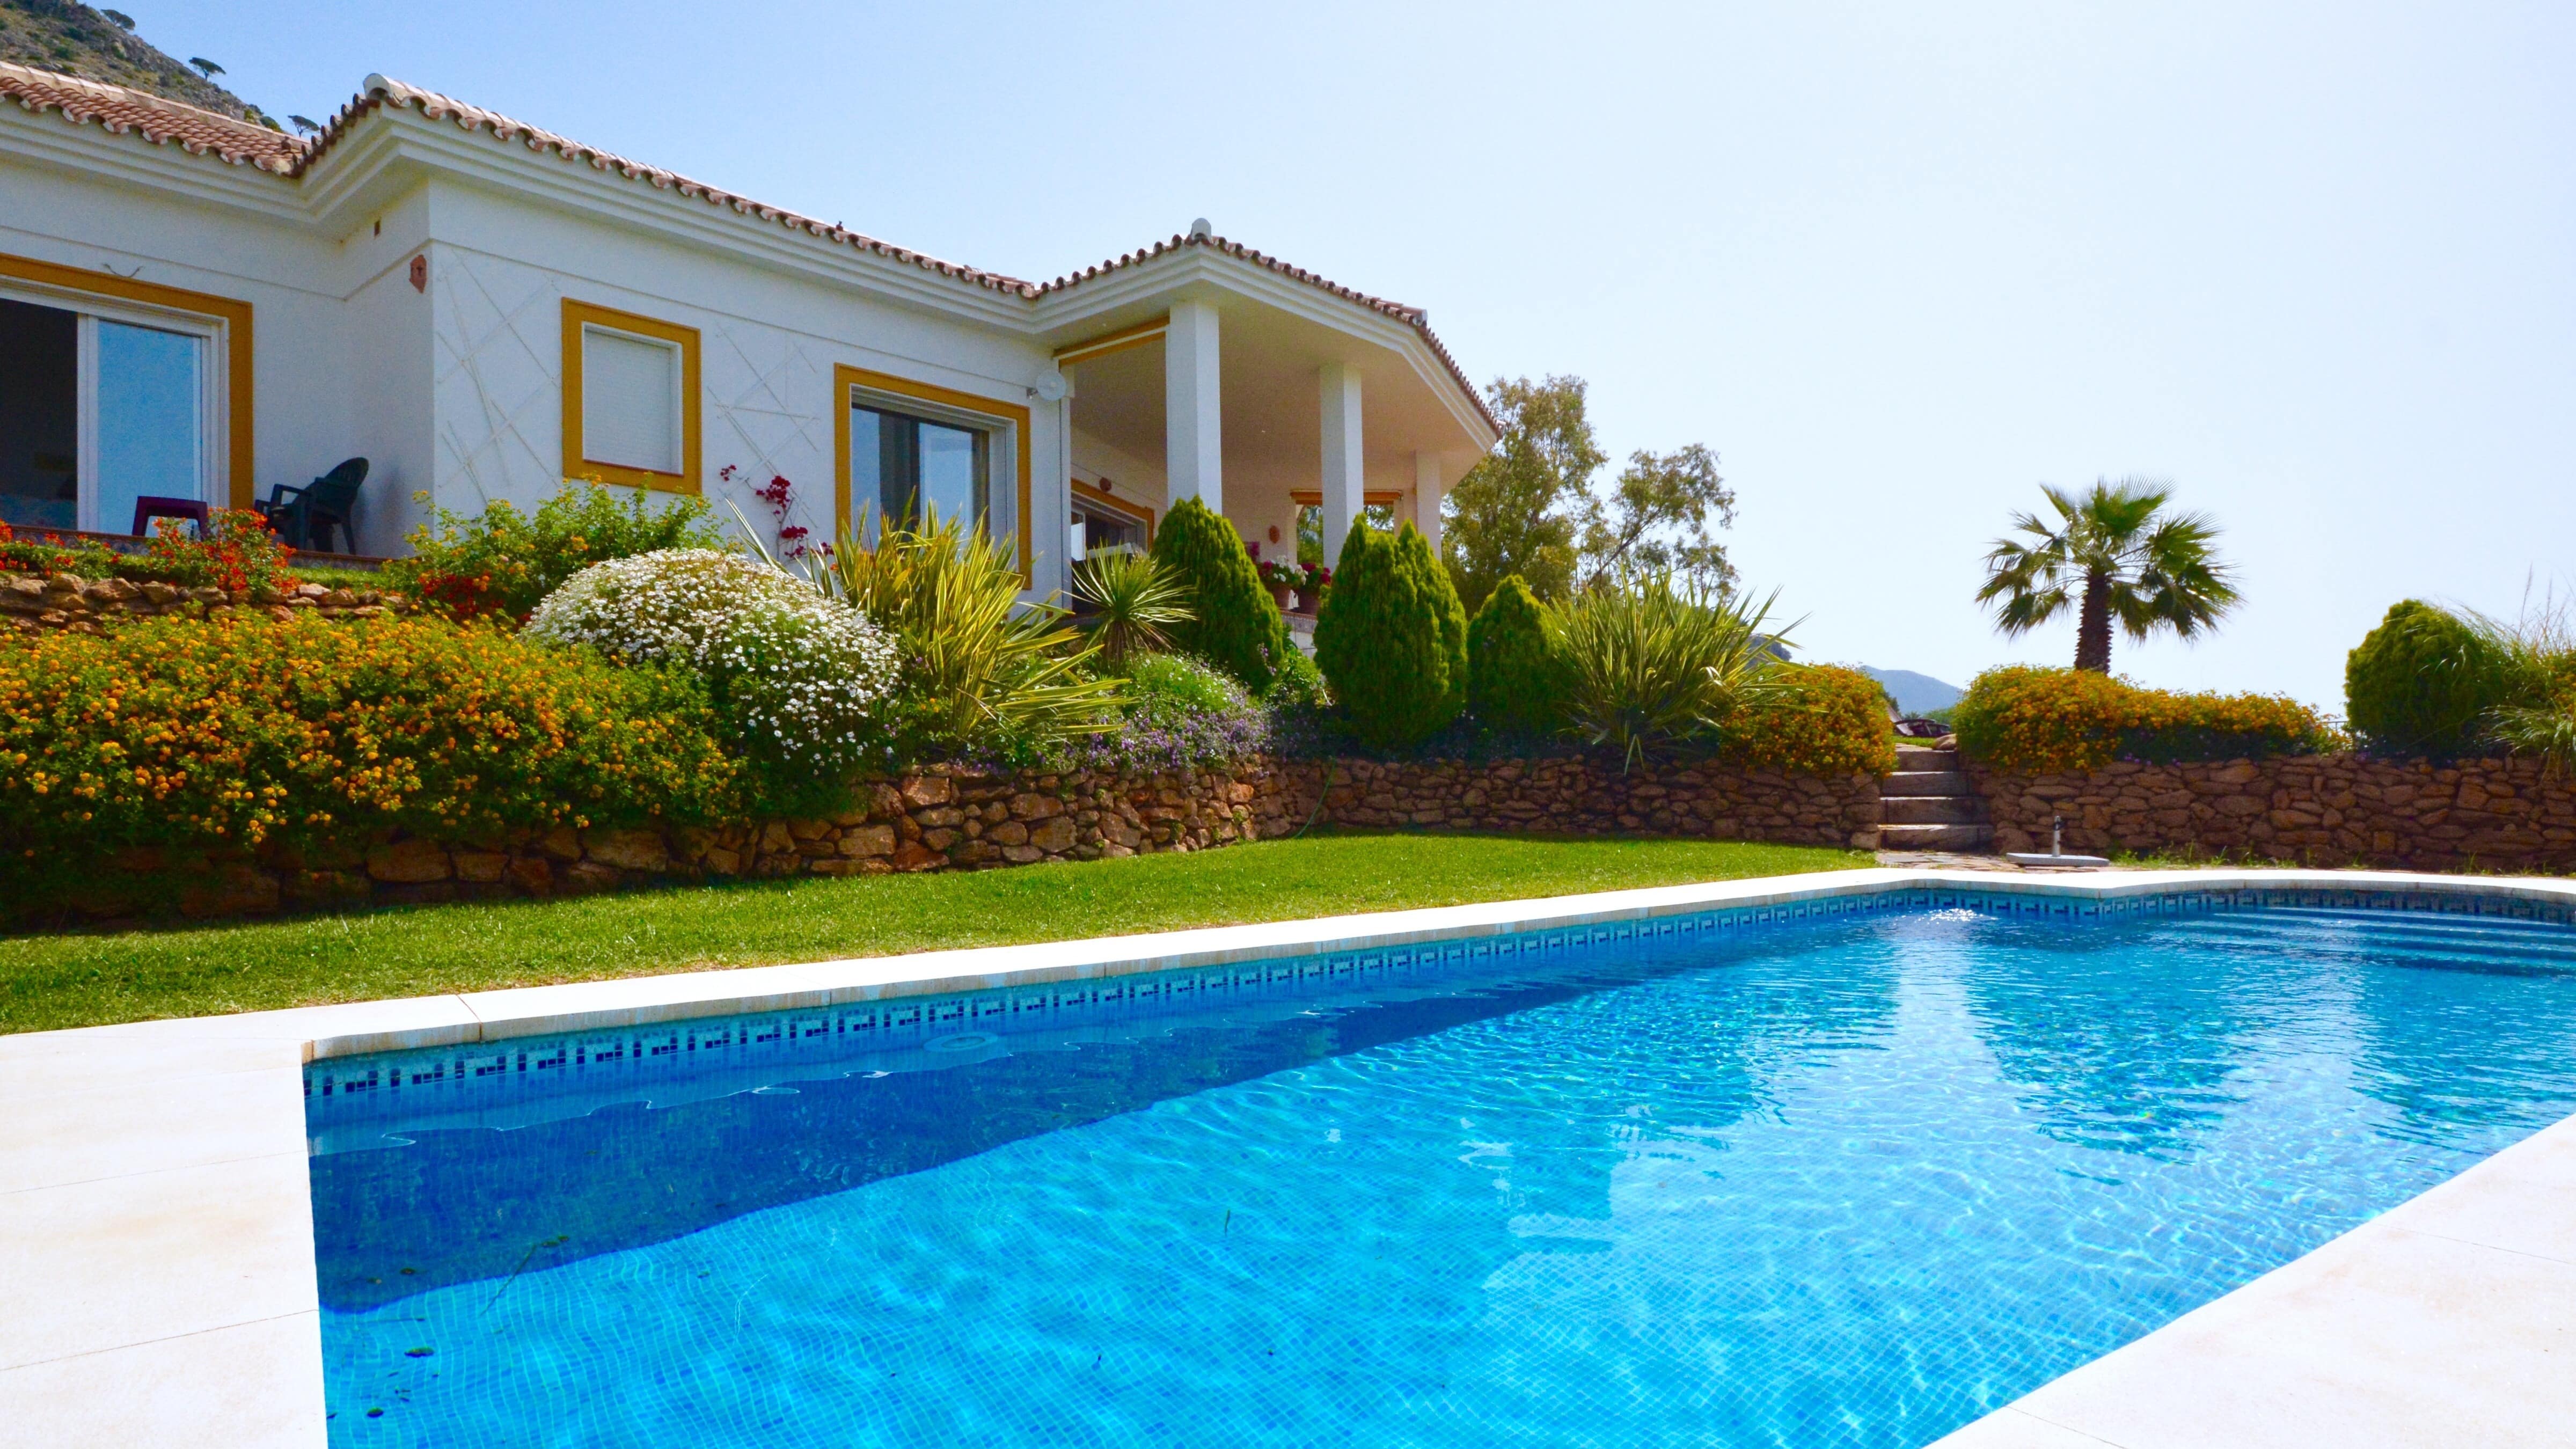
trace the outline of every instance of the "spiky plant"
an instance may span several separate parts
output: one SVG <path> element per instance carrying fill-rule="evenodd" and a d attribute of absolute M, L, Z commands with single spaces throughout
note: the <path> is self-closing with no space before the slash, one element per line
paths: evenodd
<path fill-rule="evenodd" d="M 1095 554 L 1074 566 L 1072 592 L 1092 608 L 1074 621 L 1092 640 L 1105 667 L 1123 673 L 1137 655 L 1168 650 L 1171 646 L 1167 629 L 1195 618 L 1178 581 L 1148 554 L 1121 550 Z"/>
<path fill-rule="evenodd" d="M 1741 713 L 1770 705 L 1777 691 L 1773 677 L 1786 647 L 1784 633 L 1764 631 L 1777 591 L 1757 602 L 1741 595 L 1719 597 L 1660 572 L 1585 591 L 1556 607 L 1566 680 L 1563 713 L 1569 731 L 1595 747 L 1617 752 L 1630 770 L 1658 750 L 1714 740 Z"/>
<path fill-rule="evenodd" d="M 2217 526 L 2201 513 L 2164 513 L 2173 491 L 2165 484 L 2132 478 L 2115 485 L 2104 480 L 2082 495 L 2043 484 L 2042 490 L 2058 517 L 2052 520 L 2027 512 L 2015 515 L 2011 526 L 2029 539 L 1997 539 L 1986 559 L 1987 579 L 1975 598 L 1995 609 L 1998 626 L 2008 638 L 2022 635 L 2073 608 L 2079 613 L 2075 668 L 2108 673 L 2114 623 L 2139 642 L 2166 628 L 2188 640 L 2210 630 L 2241 601 L 2234 570 L 2216 556 Z"/>

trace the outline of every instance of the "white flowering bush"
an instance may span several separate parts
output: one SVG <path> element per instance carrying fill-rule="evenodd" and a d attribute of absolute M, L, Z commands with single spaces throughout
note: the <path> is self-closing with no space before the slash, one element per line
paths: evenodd
<path fill-rule="evenodd" d="M 837 787 L 862 768 L 887 766 L 892 760 L 892 699 L 897 681 L 897 649 L 892 638 L 863 614 L 762 561 L 706 549 L 667 549 L 600 563 L 575 574 L 539 604 L 524 627 L 528 635 L 560 644 L 591 646 L 622 662 L 684 664 L 708 678 L 720 708 L 754 755 L 822 791 Z"/>

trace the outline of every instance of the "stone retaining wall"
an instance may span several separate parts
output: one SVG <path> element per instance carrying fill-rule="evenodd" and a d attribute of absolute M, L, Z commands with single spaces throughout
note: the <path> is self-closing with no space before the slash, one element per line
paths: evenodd
<path fill-rule="evenodd" d="M 137 848 L 50 880 L 39 899 L 2 902 L 32 920 L 118 920 L 176 913 L 201 918 L 362 905 L 584 894 L 673 879 L 877 874 L 983 868 L 1202 849 L 1293 833 L 1310 822 L 1586 834 L 1681 835 L 1867 848 L 1876 841 L 1878 782 L 1867 776 L 1822 780 L 1705 767 L 1623 773 L 1594 761 L 1557 759 L 1484 763 L 1253 760 L 1231 770 L 1136 776 L 1074 772 L 1016 775 L 937 767 L 871 786 L 865 801 L 832 818 L 719 828 L 557 830 L 549 834 L 467 844 L 390 838 L 362 846 L 227 859 L 196 852 Z"/>
<path fill-rule="evenodd" d="M 400 610 L 406 598 L 376 590 L 331 589 L 315 583 L 293 584 L 282 590 L 228 591 L 213 587 L 193 588 L 161 582 L 138 583 L 122 579 L 86 580 L 66 573 L 44 576 L 0 571 L 0 626 L 22 632 L 57 630 L 95 633 L 101 625 L 123 619 L 175 614 L 198 616 L 235 608 L 263 608 L 282 618 L 304 609 L 330 617 L 367 617 Z"/>
<path fill-rule="evenodd" d="M 1579 757 L 1487 762 L 1337 760 L 1325 810 L 1334 823 L 1365 826 L 1411 826 L 1560 833 L 1672 835 L 1875 849 L 1881 820 L 1879 780 L 1866 774 L 1824 779 L 1702 765 L 1621 771 L 1616 764 Z"/>
<path fill-rule="evenodd" d="M 2066 849 L 2237 855 L 2318 865 L 2359 865 L 2430 870 L 2475 869 L 2561 873 L 2576 869 L 2576 780 L 2547 778 L 2536 761 L 2472 760 L 2446 765 L 2339 755 L 2155 766 L 2122 761 L 2090 774 L 2010 775 L 1967 764 L 1974 788 L 1987 799 L 1999 850 L 2048 850 L 2052 815 L 2064 816 Z"/>

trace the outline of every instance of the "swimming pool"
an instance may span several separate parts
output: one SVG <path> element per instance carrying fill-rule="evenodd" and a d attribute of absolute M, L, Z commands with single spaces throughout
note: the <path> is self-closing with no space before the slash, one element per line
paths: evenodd
<path fill-rule="evenodd" d="M 2576 1108 L 2576 940 L 2563 923 L 2307 906 L 2294 897 L 2173 897 L 2087 921 L 2009 913 L 2007 898 L 1896 892 L 1785 920 L 1752 911 L 973 995 L 891 1001 L 313 1064 L 306 1075 L 330 1433 L 341 1444 L 1914 1444 L 1929 1440 L 2293 1257 Z"/>

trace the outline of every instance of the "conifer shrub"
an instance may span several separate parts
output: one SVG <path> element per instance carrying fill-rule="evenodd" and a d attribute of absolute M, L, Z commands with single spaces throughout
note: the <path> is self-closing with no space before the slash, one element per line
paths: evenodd
<path fill-rule="evenodd" d="M 2348 725 L 2363 747 L 2379 755 L 2451 758 L 2477 753 L 2485 743 L 2486 718 L 2511 692 L 2502 654 L 2492 638 L 2456 615 L 2422 601 L 2406 600 L 2392 606 L 2381 622 L 2347 657 L 2346 700 Z"/>
<path fill-rule="evenodd" d="M 1352 527 L 1319 614 L 1316 630 L 1317 662 L 1355 735 L 1373 749 L 1401 749 L 1420 744 L 1455 718 L 1464 704 L 1467 672 L 1464 613 L 1446 574 L 1418 531 L 1409 523 L 1391 537 L 1360 524 Z"/>
<path fill-rule="evenodd" d="M 1271 687 L 1276 661 L 1289 647 L 1285 621 L 1233 526 L 1194 497 L 1173 506 L 1156 531 L 1150 554 L 1179 587 L 1192 617 L 1163 629 L 1175 648 L 1213 662 L 1258 695 Z"/>
<path fill-rule="evenodd" d="M 1495 586 L 1467 628 L 1468 709 L 1487 728 L 1534 735 L 1552 730 L 1561 723 L 1566 667 L 1553 619 L 1518 574 L 1512 574 Z"/>

